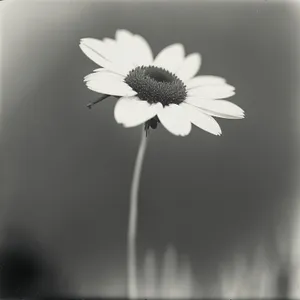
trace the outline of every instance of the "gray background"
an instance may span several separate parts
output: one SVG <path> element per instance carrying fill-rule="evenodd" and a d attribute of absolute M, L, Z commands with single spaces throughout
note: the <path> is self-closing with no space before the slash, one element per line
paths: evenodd
<path fill-rule="evenodd" d="M 2 51 L 1 172 L 1 227 L 2 237 L 15 235 L 8 233 L 11 227 L 25 237 L 39 242 L 40 249 L 58 272 L 57 280 L 62 292 L 78 293 L 79 288 L 90 293 L 107 294 L 112 289 L 120 295 L 125 294 L 126 282 L 126 232 L 128 217 L 128 196 L 134 162 L 140 136 L 140 128 L 124 129 L 113 119 L 114 98 L 110 98 L 90 110 L 84 106 L 99 96 L 85 87 L 83 77 L 98 67 L 81 52 L 78 46 L 80 38 L 89 37 L 100 38 L 113 37 L 117 28 L 125 28 L 146 37 L 156 55 L 163 47 L 176 42 L 184 43 L 187 53 L 200 52 L 203 58 L 200 74 L 223 76 L 238 92 L 230 99 L 247 111 L 245 120 L 219 120 L 224 134 L 220 137 L 211 135 L 195 127 L 187 138 L 174 137 L 161 127 L 151 133 L 141 183 L 138 237 L 138 253 L 141 260 L 148 247 L 162 254 L 168 244 L 173 244 L 179 252 L 189 256 L 197 281 L 210 286 L 213 282 L 220 265 L 228 260 L 238 249 L 251 258 L 258 244 L 263 246 L 272 262 L 279 262 L 279 256 L 276 237 L 280 228 L 288 226 L 289 215 L 293 207 L 295 173 L 297 164 L 296 91 L 298 78 L 298 36 L 296 5 L 289 2 L 256 1 L 238 2 L 197 1 L 136 3 L 132 2 L 62 1 L 45 2 L 15 1 L 7 9 L 2 18 Z M 7 239 L 1 238 L 3 247 Z"/>

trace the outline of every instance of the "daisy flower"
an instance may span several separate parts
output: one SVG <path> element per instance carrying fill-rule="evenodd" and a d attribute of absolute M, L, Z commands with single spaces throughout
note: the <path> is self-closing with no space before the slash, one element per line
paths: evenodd
<path fill-rule="evenodd" d="M 213 117 L 232 119 L 240 119 L 244 117 L 244 112 L 241 108 L 225 99 L 235 94 L 235 88 L 227 83 L 225 79 L 215 76 L 196 76 L 201 64 L 201 57 L 199 53 L 193 53 L 186 56 L 183 45 L 178 43 L 166 47 L 154 58 L 151 48 L 143 37 L 123 29 L 116 31 L 115 39 L 107 38 L 100 40 L 92 38 L 83 38 L 80 42 L 80 48 L 90 59 L 100 66 L 93 73 L 86 76 L 84 80 L 88 88 L 101 94 L 100 99 L 88 105 L 89 107 L 111 95 L 119 99 L 115 105 L 114 114 L 117 123 L 122 124 L 126 127 L 132 127 L 144 124 L 147 133 L 150 128 L 155 129 L 160 123 L 173 134 L 179 136 L 185 136 L 189 134 L 193 125 L 215 135 L 221 135 L 221 128 Z M 128 268 L 128 299 L 137 299 L 138 293 L 137 258 L 136 246 L 138 207 L 138 194 L 141 172 L 147 143 L 147 139 L 143 129 L 134 169 L 130 195 L 129 221 L 127 234 L 128 248 L 127 254 Z"/>
<path fill-rule="evenodd" d="M 239 119 L 244 118 L 244 112 L 241 108 L 225 99 L 235 94 L 235 88 L 227 83 L 225 79 L 215 76 L 194 76 L 198 73 L 201 63 L 201 56 L 198 52 L 186 55 L 183 45 L 179 43 L 173 44 L 161 50 L 155 58 L 149 45 L 143 37 L 125 30 L 116 30 L 115 39 L 107 38 L 100 40 L 92 38 L 83 38 L 80 42 L 80 48 L 89 58 L 101 67 L 85 77 L 84 81 L 89 89 L 107 96 L 114 96 L 119 98 L 114 110 L 114 115 L 117 123 L 122 124 L 126 127 L 132 127 L 145 124 L 145 129 L 154 128 L 160 123 L 169 131 L 175 135 L 185 136 L 190 133 L 192 124 L 212 134 L 221 135 L 221 128 L 213 117 L 232 119 Z"/>

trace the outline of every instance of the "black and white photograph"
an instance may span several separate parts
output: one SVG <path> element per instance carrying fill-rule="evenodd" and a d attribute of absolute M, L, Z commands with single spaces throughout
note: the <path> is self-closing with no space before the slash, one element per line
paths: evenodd
<path fill-rule="evenodd" d="M 300 1 L 284 0 L 61 0 L 0 0 L 0 65 L 0 299 L 41 299 L 45 297 L 76 299 L 282 299 L 300 299 L 300 54 Z"/>

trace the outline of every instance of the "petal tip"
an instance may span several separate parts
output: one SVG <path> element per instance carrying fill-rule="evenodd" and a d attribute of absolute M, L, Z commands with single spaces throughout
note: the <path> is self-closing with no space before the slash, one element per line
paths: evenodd
<path fill-rule="evenodd" d="M 117 29 L 115 35 L 115 39 L 118 40 L 123 37 L 131 37 L 134 35 L 131 32 L 126 29 Z"/>
<path fill-rule="evenodd" d="M 183 57 L 185 54 L 185 49 L 183 44 L 179 43 L 178 43 L 174 45 L 177 45 L 178 49 L 180 49 L 181 53 L 182 51 Z"/>
<path fill-rule="evenodd" d="M 217 136 L 221 136 L 222 135 L 222 131 L 220 127 L 219 128 L 218 132 L 217 130 L 215 134 Z"/>
<path fill-rule="evenodd" d="M 185 49 L 183 44 L 181 43 L 176 43 L 172 44 L 166 47 L 165 50 L 166 48 L 173 49 L 176 51 L 179 51 L 180 53 L 180 55 L 184 56 L 185 54 Z"/>
<path fill-rule="evenodd" d="M 177 136 L 184 137 L 185 137 L 189 135 L 190 131 L 189 132 L 181 133 Z"/>
<path fill-rule="evenodd" d="M 81 38 L 79 42 L 80 46 L 82 44 L 86 44 L 86 42 L 94 40 L 98 40 L 94 38 Z"/>
<path fill-rule="evenodd" d="M 237 118 L 242 119 L 246 118 L 245 117 L 245 111 L 244 110 L 240 108 L 240 110 L 238 114 L 237 113 Z"/>
<path fill-rule="evenodd" d="M 197 61 L 198 59 L 199 64 L 201 62 L 202 58 L 201 54 L 197 52 L 193 53 L 190 55 L 195 58 Z"/>

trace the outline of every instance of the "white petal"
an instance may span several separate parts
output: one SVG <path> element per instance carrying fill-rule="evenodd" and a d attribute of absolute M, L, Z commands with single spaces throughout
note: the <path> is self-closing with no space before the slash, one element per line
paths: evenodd
<path fill-rule="evenodd" d="M 139 35 L 135 35 L 133 40 L 133 44 L 135 56 L 134 62 L 136 66 L 143 65 L 148 66 L 146 65 L 151 65 L 153 62 L 153 54 L 151 49 L 148 43 L 143 37 Z"/>
<path fill-rule="evenodd" d="M 166 106 L 160 111 L 158 113 L 158 118 L 165 128 L 175 135 L 184 136 L 188 135 L 190 133 L 191 129 L 191 124 L 184 111 L 179 105 L 175 104 L 171 104 L 167 106 Z"/>
<path fill-rule="evenodd" d="M 103 42 L 105 46 L 106 53 L 105 54 L 108 59 L 112 62 L 114 62 L 119 59 L 118 58 L 120 54 L 120 49 L 119 45 L 116 40 L 109 38 L 105 38 L 104 37 Z"/>
<path fill-rule="evenodd" d="M 133 127 L 141 124 L 154 117 L 157 113 L 162 107 L 161 103 L 150 104 L 146 101 L 141 100 L 137 97 L 121 97 L 115 106 L 114 115 L 117 123 L 122 124 L 126 127 Z"/>
<path fill-rule="evenodd" d="M 109 53 L 111 53 L 111 54 L 115 52 L 117 47 L 117 43 L 114 39 L 108 38 L 104 38 L 103 41 L 107 48 Z"/>
<path fill-rule="evenodd" d="M 153 55 L 150 47 L 147 42 L 142 36 L 138 35 L 134 35 L 127 30 L 121 29 L 123 30 L 117 30 L 116 35 L 116 39 L 119 50 L 121 50 L 121 55 L 126 59 L 130 61 L 134 66 L 145 65 L 150 65 L 153 61 Z M 120 57 L 120 52 L 119 55 Z"/>
<path fill-rule="evenodd" d="M 193 124 L 202 129 L 212 134 L 217 135 L 221 135 L 221 129 L 218 123 L 210 116 L 205 114 L 199 109 L 191 105 L 184 103 L 180 103 L 180 107 L 185 111 L 186 115 Z"/>
<path fill-rule="evenodd" d="M 207 75 L 203 76 L 197 76 L 191 79 L 186 83 L 187 89 L 195 88 L 195 87 L 207 85 L 219 85 L 227 82 L 226 81 L 224 78 L 215 76 Z"/>
<path fill-rule="evenodd" d="M 90 38 L 81 39 L 80 46 L 81 50 L 92 60 L 99 65 L 106 69 L 118 74 L 126 75 L 133 67 L 133 66 L 130 62 L 126 60 L 122 60 L 123 56 L 118 53 L 117 48 L 115 41 L 109 39 L 105 39 L 104 38 L 105 42 L 96 39 Z"/>
<path fill-rule="evenodd" d="M 109 76 L 112 72 L 117 78 L 119 78 L 121 82 L 122 81 L 124 80 L 125 76 L 118 74 L 117 74 L 112 71 L 110 71 L 104 68 L 98 68 L 94 70 L 93 69 L 93 73 L 91 73 L 85 76 L 84 78 L 84 82 L 87 82 L 93 80 L 98 80 L 99 76 L 98 74 L 100 73 L 109 74 Z M 100 81 L 102 77 L 101 76 L 103 75 L 100 75 Z"/>
<path fill-rule="evenodd" d="M 134 37 L 132 33 L 127 30 L 122 29 L 121 31 L 120 29 L 116 31 L 117 51 L 117 58 L 116 56 L 117 61 L 123 63 L 121 64 L 127 63 L 131 64 L 131 68 L 135 67 L 134 66 L 134 63 L 135 57 L 133 41 L 134 41 Z"/>
<path fill-rule="evenodd" d="M 196 75 L 200 68 L 201 62 L 201 57 L 199 53 L 194 53 L 189 55 L 185 58 L 185 59 L 183 63 L 180 67 L 176 73 L 176 74 L 180 79 L 184 81 L 189 79 Z"/>
<path fill-rule="evenodd" d="M 102 71 L 99 71 L 96 73 L 89 74 L 89 75 L 85 77 L 86 84 L 88 88 L 99 93 L 100 93 L 117 96 L 132 96 L 137 94 L 134 90 L 133 91 L 129 85 L 128 85 L 123 81 L 124 77 L 105 70 Z"/>
<path fill-rule="evenodd" d="M 133 36 L 133 34 L 129 31 L 125 29 L 118 29 L 116 32 L 115 37 L 118 43 L 119 42 L 120 42 L 124 44 L 128 44 L 131 43 Z"/>
<path fill-rule="evenodd" d="M 154 61 L 154 65 L 159 67 L 164 68 L 171 72 L 176 72 L 182 63 L 184 59 L 184 48 L 182 44 L 176 43 L 178 44 L 173 44 L 163 49 L 157 56 Z"/>
<path fill-rule="evenodd" d="M 105 67 L 109 62 L 105 54 L 106 54 L 105 45 L 101 40 L 99 40 L 92 38 L 84 38 L 80 40 L 80 44 L 79 46 L 84 53 L 92 60 L 97 64 L 103 67 Z"/>
<path fill-rule="evenodd" d="M 189 97 L 184 101 L 195 106 L 199 108 L 204 112 L 212 116 L 223 118 L 232 119 L 240 119 L 244 118 L 244 111 L 238 106 L 237 105 L 225 100 L 210 100 L 198 99 L 195 97 Z"/>
<path fill-rule="evenodd" d="M 119 44 L 114 40 L 110 38 L 105 38 L 104 37 L 103 42 L 105 46 L 106 52 L 106 56 L 111 62 L 115 62 L 118 60 L 120 53 Z"/>
<path fill-rule="evenodd" d="M 110 70 L 122 75 L 126 76 L 130 70 L 134 68 L 131 57 L 127 54 L 132 52 L 128 50 L 128 47 L 132 45 L 132 43 L 124 43 L 123 38 L 119 41 L 114 40 L 110 38 L 104 38 L 103 43 L 105 47 L 105 57 L 112 63 L 108 66 L 105 66 L 106 69 Z M 122 33 L 121 36 L 123 36 Z"/>
<path fill-rule="evenodd" d="M 235 93 L 235 88 L 232 86 L 227 84 L 224 84 L 220 85 L 202 86 L 188 90 L 188 96 L 195 96 L 199 98 L 206 99 L 220 99 L 229 97 L 234 95 Z"/>

